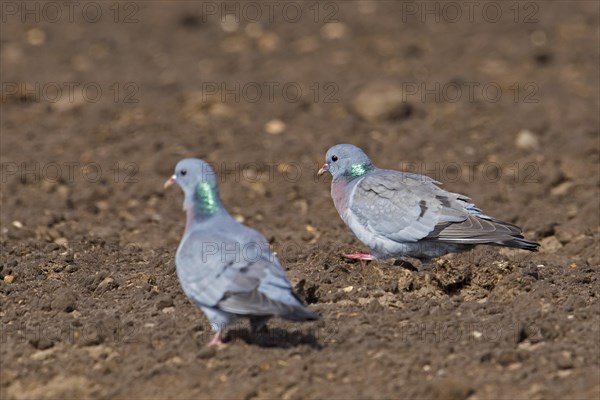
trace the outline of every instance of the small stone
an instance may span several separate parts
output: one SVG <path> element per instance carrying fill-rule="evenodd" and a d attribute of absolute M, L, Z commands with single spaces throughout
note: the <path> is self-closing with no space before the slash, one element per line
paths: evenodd
<path fill-rule="evenodd" d="M 399 119 L 408 117 L 412 111 L 411 105 L 407 101 L 407 97 L 400 86 L 386 82 L 374 82 L 366 85 L 361 88 L 354 97 L 352 101 L 352 109 L 354 113 L 363 119 L 372 122 L 377 121 Z"/>
<path fill-rule="evenodd" d="M 39 46 L 43 45 L 45 43 L 46 35 L 44 31 L 38 28 L 32 28 L 27 31 L 27 41 L 30 45 Z"/>
<path fill-rule="evenodd" d="M 537 150 L 539 147 L 539 141 L 538 137 L 534 133 L 526 129 L 522 129 L 517 135 L 515 142 L 516 147 L 522 150 Z"/>
<path fill-rule="evenodd" d="M 96 208 L 101 211 L 105 211 L 109 209 L 110 208 L 110 204 L 105 200 L 100 200 L 95 203 Z"/>
<path fill-rule="evenodd" d="M 20 229 L 24 228 L 23 227 L 23 224 L 19 221 L 16 220 L 12 222 L 12 224 L 15 228 Z"/>
<path fill-rule="evenodd" d="M 572 369 L 562 369 L 564 370 L 560 370 L 557 372 L 557 376 L 561 378 L 565 378 L 571 375 L 572 373 Z"/>
<path fill-rule="evenodd" d="M 54 310 L 70 313 L 76 309 L 76 297 L 74 293 L 70 291 L 65 291 L 57 294 L 55 298 L 51 301 L 51 308 Z"/>
<path fill-rule="evenodd" d="M 554 236 L 550 236 L 545 238 L 540 241 L 540 251 L 546 253 L 553 253 L 560 249 L 562 245 L 558 239 Z"/>
<path fill-rule="evenodd" d="M 311 36 L 298 39 L 294 44 L 294 46 L 297 52 L 302 54 L 309 53 L 316 51 L 319 47 L 319 41 L 317 37 Z"/>
<path fill-rule="evenodd" d="M 265 131 L 269 134 L 274 135 L 278 135 L 282 133 L 286 130 L 286 124 L 282 121 L 279 119 L 275 119 L 271 120 L 265 124 Z"/>
<path fill-rule="evenodd" d="M 118 287 L 118 285 L 114 280 L 112 277 L 109 276 L 105 278 L 97 286 L 95 291 L 98 293 L 103 293 L 110 290 L 114 289 Z"/>
<path fill-rule="evenodd" d="M 78 270 L 78 267 L 76 265 L 72 265 L 72 264 L 66 267 L 64 271 L 68 273 L 72 273 Z"/>
<path fill-rule="evenodd" d="M 200 359 L 209 359 L 215 356 L 216 354 L 216 349 L 213 347 L 205 347 L 197 353 L 197 357 Z"/>
<path fill-rule="evenodd" d="M 166 361 L 166 362 L 167 365 L 171 365 L 178 366 L 183 364 L 184 362 L 184 361 L 181 357 L 177 356 L 175 356 Z"/>
<path fill-rule="evenodd" d="M 353 288 L 353 286 L 349 286 L 342 289 L 342 291 L 346 293 L 348 293 L 352 292 Z"/>
<path fill-rule="evenodd" d="M 381 312 L 385 309 L 377 299 L 372 299 L 372 301 L 371 299 L 366 307 L 366 311 L 371 315 Z"/>
<path fill-rule="evenodd" d="M 5 275 L 3 279 L 4 281 L 4 282 L 8 283 L 12 283 L 14 280 L 14 276 L 12 275 L 6 275 L 6 277 Z"/>
<path fill-rule="evenodd" d="M 520 360 L 519 354 L 515 351 L 513 350 L 504 350 L 506 351 L 502 351 L 498 354 L 496 359 L 498 363 L 502 366 L 506 367 L 510 365 L 511 364 L 518 363 Z"/>
<path fill-rule="evenodd" d="M 272 32 L 264 32 L 258 40 L 258 47 L 261 52 L 265 53 L 269 53 L 277 49 L 279 44 L 280 40 L 278 35 Z"/>
<path fill-rule="evenodd" d="M 227 14 L 222 17 L 220 24 L 224 32 L 231 33 L 236 32 L 239 26 L 238 18 L 233 14 Z"/>
<path fill-rule="evenodd" d="M 53 347 L 42 350 L 40 350 L 34 353 L 30 356 L 31 359 L 35 361 L 43 361 L 47 359 L 53 355 L 56 352 L 57 348 Z"/>
<path fill-rule="evenodd" d="M 158 309 L 162 309 L 173 306 L 173 299 L 169 296 L 167 295 L 163 295 L 157 298 L 156 306 Z"/>
<path fill-rule="evenodd" d="M 346 34 L 347 30 L 346 25 L 340 22 L 332 22 L 326 24 L 322 27 L 321 32 L 323 37 L 329 40 L 339 39 L 343 38 Z"/>
<path fill-rule="evenodd" d="M 475 392 L 466 381 L 449 378 L 445 378 L 445 379 L 432 383 L 429 389 L 431 393 L 431 398 L 449 400 L 463 400 L 468 398 Z"/>
<path fill-rule="evenodd" d="M 552 196 L 563 196 L 568 193 L 568 192 L 573 186 L 573 182 L 571 181 L 565 181 L 552 188 L 550 192 Z"/>
<path fill-rule="evenodd" d="M 245 33 L 251 38 L 255 39 L 259 39 L 263 32 L 263 29 L 261 24 L 257 22 L 251 22 L 246 25 L 245 29 Z"/>
<path fill-rule="evenodd" d="M 546 44 L 547 40 L 547 36 L 544 31 L 540 30 L 537 30 L 530 34 L 530 39 L 532 44 L 536 46 L 543 46 Z"/>
<path fill-rule="evenodd" d="M 63 237 L 59 237 L 54 240 L 54 243 L 58 245 L 63 247 L 67 247 L 68 243 L 68 241 L 67 239 Z"/>
<path fill-rule="evenodd" d="M 557 367 L 562 370 L 569 369 L 573 369 L 574 365 L 573 361 L 569 352 L 562 352 L 560 356 L 557 358 L 556 363 Z"/>
<path fill-rule="evenodd" d="M 53 341 L 47 338 L 42 337 L 42 338 L 31 340 L 30 343 L 32 346 L 39 350 L 45 350 L 53 347 L 54 345 Z"/>

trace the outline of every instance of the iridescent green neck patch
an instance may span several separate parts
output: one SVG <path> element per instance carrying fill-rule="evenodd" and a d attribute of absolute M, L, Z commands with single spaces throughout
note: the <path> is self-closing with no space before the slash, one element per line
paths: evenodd
<path fill-rule="evenodd" d="M 202 213 L 211 215 L 215 213 L 219 208 L 217 195 L 214 188 L 212 188 L 210 184 L 206 182 L 200 182 L 196 189 L 196 207 L 198 211 Z"/>
<path fill-rule="evenodd" d="M 353 178 L 359 177 L 364 175 L 371 169 L 371 165 L 361 164 L 355 164 L 350 167 L 350 170 L 348 175 Z"/>

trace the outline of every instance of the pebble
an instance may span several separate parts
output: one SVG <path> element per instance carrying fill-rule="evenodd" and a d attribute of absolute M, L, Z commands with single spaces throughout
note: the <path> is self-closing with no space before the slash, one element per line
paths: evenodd
<path fill-rule="evenodd" d="M 277 49 L 278 45 L 279 47 L 280 40 L 278 35 L 272 32 L 264 32 L 260 37 L 257 42 L 259 50 L 264 53 L 269 53 Z"/>
<path fill-rule="evenodd" d="M 330 40 L 340 39 L 346 36 L 347 30 L 346 25 L 340 22 L 332 22 L 324 25 L 321 30 L 321 33 L 324 38 Z"/>
<path fill-rule="evenodd" d="M 61 311 L 69 313 L 76 309 L 76 298 L 75 294 L 70 291 L 66 291 L 58 294 L 51 302 L 51 308 L 54 310 Z"/>
<path fill-rule="evenodd" d="M 108 276 L 109 277 L 104 278 L 98 285 L 94 292 L 96 292 L 100 294 L 118 287 L 118 285 L 114 280 L 112 277 Z"/>
<path fill-rule="evenodd" d="M 157 299 L 156 306 L 158 309 L 162 309 L 173 306 L 173 300 L 170 296 L 166 295 L 162 295 Z"/>
<path fill-rule="evenodd" d="M 540 143 L 539 145 L 539 140 L 536 134 L 529 130 L 523 128 L 517 135 L 515 142 L 516 147 L 522 150 L 535 150 L 539 149 Z"/>
<path fill-rule="evenodd" d="M 40 350 L 34 353 L 30 356 L 31 359 L 35 361 L 43 361 L 47 359 L 52 356 L 53 356 L 57 349 L 55 347 L 51 347 L 43 350 Z"/>
<path fill-rule="evenodd" d="M 250 38 L 257 39 L 263 34 L 263 29 L 261 24 L 257 22 L 251 22 L 247 24 L 245 28 L 245 32 Z"/>
<path fill-rule="evenodd" d="M 273 135 L 278 135 L 283 133 L 286 129 L 286 124 L 282 121 L 279 119 L 275 119 L 271 120 L 265 124 L 265 129 L 266 133 Z"/>
<path fill-rule="evenodd" d="M 550 191 L 551 195 L 556 196 L 562 196 L 568 193 L 568 192 L 573 186 L 574 185 L 572 181 L 565 181 L 552 188 Z"/>
<path fill-rule="evenodd" d="M 434 381 L 430 385 L 430 395 L 429 397 L 437 399 L 446 399 L 450 400 L 459 399 L 467 399 L 475 392 L 466 381 L 453 378 L 445 378 L 443 379 Z M 423 366 L 424 371 L 428 372 L 432 367 L 426 366 L 430 368 L 427 371 Z"/>
<path fill-rule="evenodd" d="M 544 46 L 547 42 L 547 36 L 544 31 L 540 30 L 536 30 L 530 34 L 530 39 L 532 44 L 536 46 Z"/>
<path fill-rule="evenodd" d="M 209 359 L 215 356 L 216 354 L 216 349 L 213 347 L 205 347 L 197 353 L 197 357 L 200 359 Z"/>
<path fill-rule="evenodd" d="M 562 245 L 558 239 L 554 236 L 550 236 L 550 237 L 545 238 L 540 241 L 540 249 L 542 252 L 549 253 L 553 253 L 560 249 Z"/>
<path fill-rule="evenodd" d="M 58 245 L 63 247 L 67 247 L 68 243 L 68 241 L 67 239 L 63 237 L 59 237 L 54 240 L 54 243 Z"/>
<path fill-rule="evenodd" d="M 44 44 L 45 43 L 46 35 L 44 31 L 38 28 L 32 28 L 27 31 L 26 38 L 27 36 L 27 42 L 31 45 L 36 46 L 40 46 Z"/>
<path fill-rule="evenodd" d="M 239 24 L 237 17 L 233 14 L 226 14 L 221 20 L 220 25 L 223 31 L 230 33 L 237 31 Z"/>
<path fill-rule="evenodd" d="M 51 348 L 54 346 L 54 342 L 48 338 L 42 337 L 42 338 L 31 340 L 30 343 L 33 347 L 39 350 L 46 350 Z"/>
<path fill-rule="evenodd" d="M 310 53 L 316 51 L 320 46 L 318 38 L 313 36 L 304 37 L 299 39 L 294 43 L 294 47 L 297 52 L 303 54 Z"/>
<path fill-rule="evenodd" d="M 366 85 L 359 89 L 352 101 L 352 109 L 354 113 L 363 119 L 369 121 L 375 121 L 390 120 L 405 117 L 410 114 L 411 106 L 406 100 L 405 94 L 399 86 L 384 82 L 374 82 Z"/>

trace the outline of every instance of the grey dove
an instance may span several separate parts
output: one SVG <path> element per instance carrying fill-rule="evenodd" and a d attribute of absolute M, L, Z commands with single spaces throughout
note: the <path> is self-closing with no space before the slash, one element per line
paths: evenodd
<path fill-rule="evenodd" d="M 294 321 L 316 320 L 319 316 L 306 308 L 294 293 L 281 265 L 270 249 L 267 240 L 258 232 L 237 222 L 224 208 L 218 193 L 216 176 L 210 166 L 202 160 L 189 158 L 181 160 L 176 166 L 175 173 L 165 183 L 165 188 L 173 184 L 178 184 L 184 192 L 183 207 L 187 214 L 185 230 L 176 254 L 176 271 L 182 288 L 189 299 L 203 311 L 216 333 L 208 345 L 223 345 L 221 337 L 224 327 L 241 317 L 249 317 L 251 332 L 255 332 L 264 326 L 270 317 L 275 316 Z"/>
<path fill-rule="evenodd" d="M 448 253 L 466 251 L 477 245 L 494 245 L 536 251 L 540 244 L 524 239 L 519 227 L 484 214 L 467 196 L 442 190 L 438 182 L 426 176 L 377 168 L 360 148 L 350 144 L 337 144 L 326 152 L 326 162 L 319 171 L 319 176 L 328 171 L 332 176 L 331 195 L 338 213 L 356 237 L 370 249 L 371 254 L 343 254 L 348 258 L 360 260 L 363 267 L 366 260 L 383 260 L 406 257 L 418 258 L 426 266 L 432 259 Z"/>

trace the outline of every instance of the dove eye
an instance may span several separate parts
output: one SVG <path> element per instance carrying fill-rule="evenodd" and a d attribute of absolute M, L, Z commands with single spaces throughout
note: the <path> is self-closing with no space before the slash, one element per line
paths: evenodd
<path fill-rule="evenodd" d="M 331 156 L 333 157 L 331 158 L 333 162 L 336 162 L 338 159 L 338 157 L 334 155 L 335 156 Z"/>
<path fill-rule="evenodd" d="M 187 174 L 187 170 L 183 169 L 182 171 L 181 169 L 181 175 L 184 176 Z"/>

